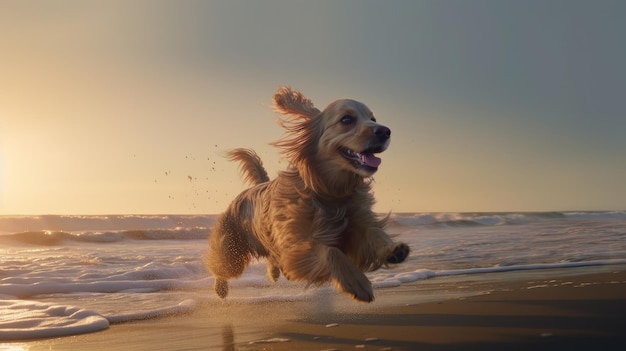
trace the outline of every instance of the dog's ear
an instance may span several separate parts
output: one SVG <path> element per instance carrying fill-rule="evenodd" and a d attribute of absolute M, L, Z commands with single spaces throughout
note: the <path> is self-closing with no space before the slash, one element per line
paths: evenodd
<path fill-rule="evenodd" d="M 274 107 L 279 112 L 291 116 L 292 118 L 276 120 L 278 124 L 283 127 L 286 131 L 285 135 L 280 139 L 269 144 L 282 149 L 282 153 L 286 156 L 289 161 L 299 169 L 301 174 L 310 174 L 308 160 L 316 155 L 318 142 L 322 129 L 322 118 L 315 118 L 321 115 L 321 112 L 313 105 L 312 101 L 305 97 L 298 91 L 286 86 L 278 89 L 273 98 Z"/>
<path fill-rule="evenodd" d="M 280 113 L 290 115 L 296 118 L 312 119 L 319 115 L 321 111 L 315 107 L 311 100 L 305 97 L 302 93 L 287 86 L 284 86 L 279 88 L 273 97 L 273 103 L 276 110 Z"/>

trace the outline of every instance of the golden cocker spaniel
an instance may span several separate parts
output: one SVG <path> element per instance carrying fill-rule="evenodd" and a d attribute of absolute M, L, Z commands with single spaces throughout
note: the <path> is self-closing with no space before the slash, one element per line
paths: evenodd
<path fill-rule="evenodd" d="M 372 285 L 363 272 L 372 271 L 384 266 L 403 262 L 409 254 L 409 247 L 403 243 L 394 243 L 384 229 L 387 218 L 380 218 L 371 210 L 375 200 L 370 192 L 371 177 L 377 170 L 382 160 L 374 155 L 385 151 L 390 142 L 390 129 L 377 123 L 372 112 L 362 103 L 350 99 L 335 100 L 321 112 L 301 92 L 282 86 L 272 98 L 277 111 L 291 117 L 279 122 L 286 130 L 285 137 L 271 144 L 281 148 L 290 165 L 271 181 L 255 151 L 237 148 L 229 153 L 230 160 L 238 161 L 245 177 L 253 186 L 239 194 L 219 218 L 210 237 L 207 264 L 215 279 L 214 288 L 218 296 L 224 298 L 228 292 L 228 280 L 240 276 L 252 258 L 266 257 L 268 278 L 275 282 L 281 273 L 289 280 L 319 285 L 332 280 L 337 289 L 361 301 L 370 302 L 374 299 Z"/>

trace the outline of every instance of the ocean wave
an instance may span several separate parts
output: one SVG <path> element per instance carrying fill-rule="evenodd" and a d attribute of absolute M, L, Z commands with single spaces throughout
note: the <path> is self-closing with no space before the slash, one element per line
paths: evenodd
<path fill-rule="evenodd" d="M 0 235 L 0 242 L 7 243 L 16 243 L 49 246 L 55 246 L 70 242 L 93 243 L 113 243 L 128 240 L 203 240 L 207 239 L 210 232 L 210 228 L 202 227 L 193 227 L 190 228 L 154 229 L 146 230 L 128 230 L 97 232 L 92 232 L 88 231 L 80 232 L 50 231 L 47 230 L 23 232 L 5 235 Z"/>
<path fill-rule="evenodd" d="M 141 230 L 166 229 L 188 227 L 212 227 L 217 217 L 216 215 L 91 215 L 87 216 L 77 215 L 42 215 L 38 216 L 0 216 L 0 234 L 37 231 L 61 231 L 68 232 L 87 231 L 98 232 L 128 230 Z"/>
<path fill-rule="evenodd" d="M 114 242 L 127 239 L 146 240 L 163 240 L 167 239 L 184 240 L 203 237 L 201 233 L 184 234 L 185 229 L 192 232 L 199 228 L 207 228 L 208 232 L 217 219 L 217 215 L 108 215 L 72 216 L 45 215 L 41 216 L 0 216 L 0 238 L 13 235 L 17 237 L 31 237 L 35 242 L 54 243 L 62 240 L 96 242 Z M 626 219 L 626 211 L 554 211 L 552 212 L 470 212 L 448 213 L 391 213 L 389 224 L 396 227 L 461 227 L 484 226 L 517 225 L 549 220 L 597 220 Z"/>
<path fill-rule="evenodd" d="M 621 220 L 626 219 L 626 211 L 602 211 L 594 212 L 586 211 L 584 212 L 521 212 L 471 213 L 404 213 L 392 214 L 390 218 L 389 225 L 393 227 L 418 227 L 422 226 L 435 227 L 463 227 L 486 226 L 515 225 L 519 225 L 542 221 L 558 219 L 571 220 L 589 220 L 600 219 L 604 220 L 617 219 Z"/>
<path fill-rule="evenodd" d="M 51 216 L 0 216 L 0 242 L 53 246 L 68 242 L 103 243 L 112 243 L 128 240 L 203 240 L 207 238 L 216 219 L 217 215 L 168 215 L 62 216 Z M 422 213 L 392 213 L 389 220 L 389 227 L 397 229 L 417 229 L 421 227 L 436 228 L 453 228 L 489 226 L 521 225 L 552 220 L 578 221 L 583 220 L 626 220 L 626 211 L 573 211 L 569 212 L 532 212 Z"/>

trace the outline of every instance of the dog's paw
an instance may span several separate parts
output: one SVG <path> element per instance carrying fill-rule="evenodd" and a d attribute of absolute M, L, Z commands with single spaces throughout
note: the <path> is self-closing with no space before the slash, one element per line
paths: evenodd
<path fill-rule="evenodd" d="M 222 299 L 226 297 L 228 293 L 228 283 L 227 281 L 222 279 L 216 278 L 215 281 L 214 285 L 214 289 L 217 295 Z"/>
<path fill-rule="evenodd" d="M 364 274 L 359 271 L 358 274 L 348 277 L 344 277 L 344 279 L 335 281 L 337 288 L 341 291 L 351 296 L 355 299 L 359 301 L 366 302 L 372 302 L 374 299 L 374 295 L 371 283 Z"/>
<path fill-rule="evenodd" d="M 363 290 L 358 293 L 353 294 L 353 298 L 359 301 L 366 302 L 368 303 L 373 301 L 374 299 L 374 295 L 372 290 L 371 288 L 368 290 Z"/>
<path fill-rule="evenodd" d="M 410 250 L 409 246 L 403 243 L 398 243 L 393 249 L 391 253 L 387 256 L 386 260 L 388 263 L 395 264 L 401 263 L 408 257 Z"/>

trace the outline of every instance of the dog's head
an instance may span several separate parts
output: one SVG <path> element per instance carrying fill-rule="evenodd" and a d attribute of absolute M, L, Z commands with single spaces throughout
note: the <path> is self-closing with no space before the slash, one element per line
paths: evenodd
<path fill-rule="evenodd" d="M 287 131 L 286 137 L 272 144 L 282 148 L 289 161 L 301 170 L 301 173 L 321 175 L 326 181 L 341 182 L 341 177 L 354 178 L 355 175 L 360 179 L 370 177 L 377 171 L 381 161 L 375 154 L 385 151 L 390 142 L 390 129 L 377 123 L 372 112 L 362 103 L 354 100 L 344 99 L 333 101 L 322 111 L 318 110 L 313 103 L 299 92 L 288 87 L 281 87 L 274 96 L 274 105 L 277 111 L 292 117 L 291 119 L 281 120 L 280 123 Z"/>
<path fill-rule="evenodd" d="M 343 169 L 357 174 L 363 177 L 369 177 L 377 171 L 382 160 L 374 155 L 385 151 L 390 143 L 391 129 L 377 123 L 373 114 L 364 103 L 353 100 L 344 99 L 331 102 L 318 118 L 322 119 L 323 128 L 319 144 L 319 157 Z"/>

